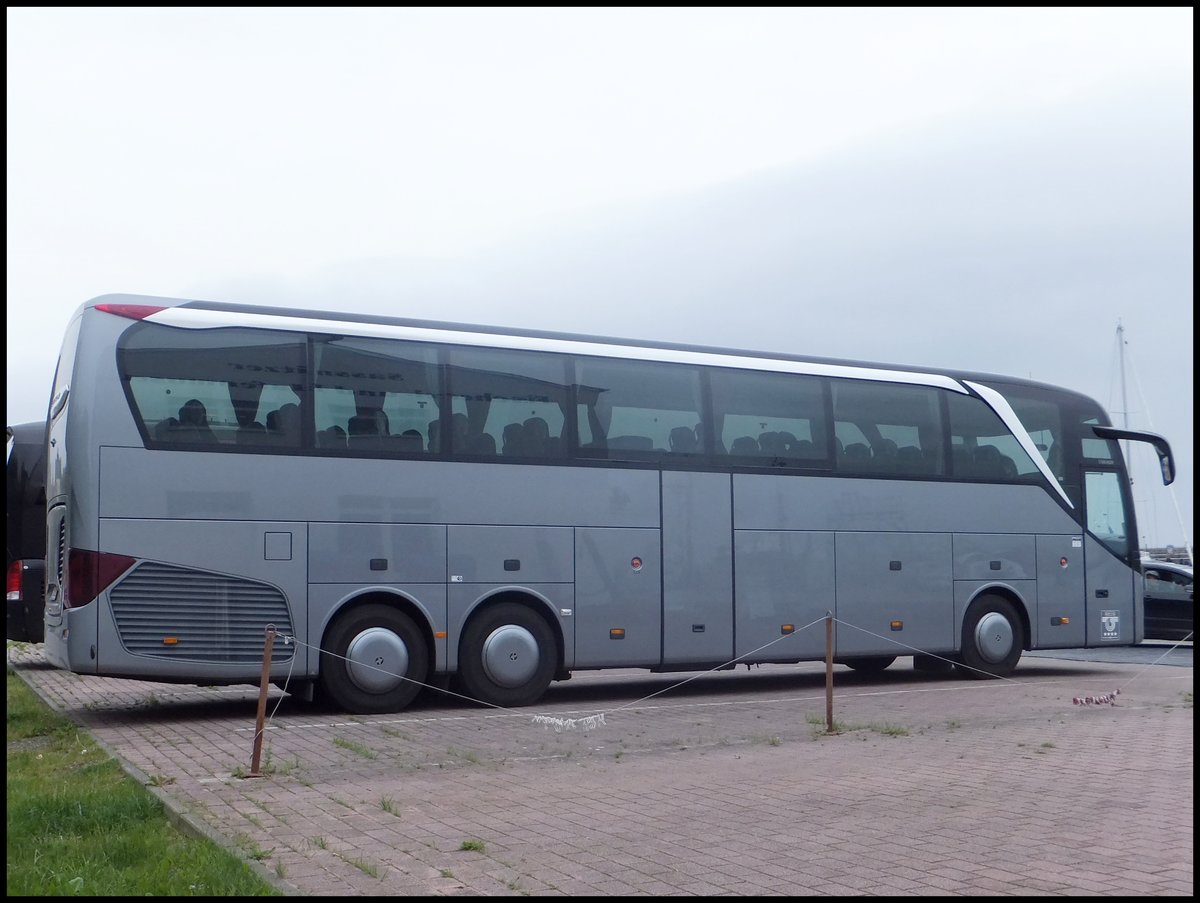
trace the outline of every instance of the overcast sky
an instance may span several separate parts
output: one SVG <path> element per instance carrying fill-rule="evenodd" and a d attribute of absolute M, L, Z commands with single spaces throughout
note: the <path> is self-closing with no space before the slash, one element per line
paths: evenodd
<path fill-rule="evenodd" d="M 7 7 L 8 195 L 7 422 L 43 419 L 61 334 L 76 305 L 99 294 L 121 292 L 342 310 L 709 344 L 1011 374 L 1060 384 L 1096 397 L 1119 423 L 1164 433 L 1177 454 L 1181 477 L 1171 491 L 1155 480 L 1151 456 L 1135 450 L 1134 494 L 1144 543 L 1179 545 L 1193 536 L 1193 12 L 1190 8 L 1104 9 L 84 9 Z M 1125 326 L 1126 374 L 1123 392 L 1115 336 Z"/>

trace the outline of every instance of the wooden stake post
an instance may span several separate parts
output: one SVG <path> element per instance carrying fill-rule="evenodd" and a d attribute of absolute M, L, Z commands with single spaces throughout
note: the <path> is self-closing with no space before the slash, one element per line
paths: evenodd
<path fill-rule="evenodd" d="M 272 627 L 267 627 L 265 637 L 263 663 L 257 712 L 251 767 L 249 777 L 261 777 L 260 766 L 262 742 L 265 726 L 265 715 L 273 644 L 276 634 Z"/>
<path fill-rule="evenodd" d="M 830 612 L 826 619 L 826 713 L 827 733 L 834 733 L 833 700 L 833 619 Z"/>

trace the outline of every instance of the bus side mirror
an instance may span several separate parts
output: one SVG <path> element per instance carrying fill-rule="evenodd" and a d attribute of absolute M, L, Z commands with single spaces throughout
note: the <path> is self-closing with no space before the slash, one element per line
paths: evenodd
<path fill-rule="evenodd" d="M 1099 437 L 1105 439 L 1125 440 L 1147 442 L 1153 446 L 1158 456 L 1164 485 L 1169 485 L 1175 480 L 1176 472 L 1172 451 L 1166 439 L 1158 434 L 1142 431 L 1137 431 L 1101 426 L 1093 426 L 1094 433 Z"/>

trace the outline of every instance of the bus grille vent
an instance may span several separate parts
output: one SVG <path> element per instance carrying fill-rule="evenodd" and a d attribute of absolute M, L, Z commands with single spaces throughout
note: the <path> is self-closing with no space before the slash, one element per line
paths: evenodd
<path fill-rule="evenodd" d="M 156 563 L 143 563 L 110 590 L 109 596 L 120 639 L 130 653 L 179 660 L 203 662 L 239 663 L 262 662 L 266 626 L 273 625 L 278 634 L 294 634 L 286 599 L 277 587 L 255 581 Z M 273 661 L 290 661 L 295 647 L 276 642 L 271 653 Z"/>
<path fill-rule="evenodd" d="M 60 518 L 58 528 L 58 535 L 56 567 L 57 585 L 61 588 L 63 584 L 63 574 L 64 562 L 66 554 L 66 516 L 60 513 Z"/>

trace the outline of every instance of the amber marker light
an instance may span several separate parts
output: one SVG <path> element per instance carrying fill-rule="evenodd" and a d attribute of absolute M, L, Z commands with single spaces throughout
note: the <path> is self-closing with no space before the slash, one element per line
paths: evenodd
<path fill-rule="evenodd" d="M 614 628 L 610 630 L 610 639 L 619 640 L 625 638 L 625 630 L 622 628 Z"/>
<path fill-rule="evenodd" d="M 177 645 L 179 642 L 179 638 L 172 636 L 164 637 L 162 641 L 163 645 L 170 646 Z"/>
<path fill-rule="evenodd" d="M 901 631 L 903 628 L 903 621 L 899 620 L 894 620 L 890 622 L 890 629 L 893 631 Z"/>

